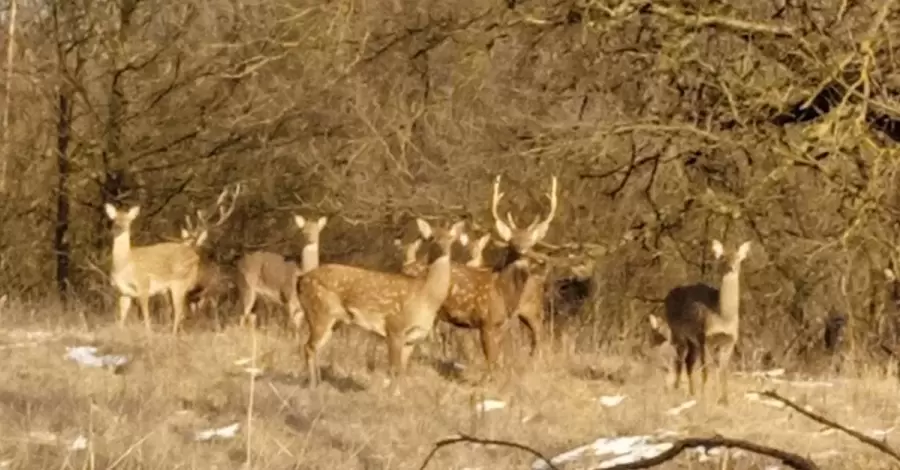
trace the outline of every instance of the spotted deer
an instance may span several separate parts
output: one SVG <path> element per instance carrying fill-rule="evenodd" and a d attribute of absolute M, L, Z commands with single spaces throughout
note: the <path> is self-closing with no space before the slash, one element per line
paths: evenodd
<path fill-rule="evenodd" d="M 427 269 L 427 262 L 417 255 L 423 242 L 423 238 L 419 237 L 405 245 L 400 239 L 394 239 L 394 245 L 403 253 L 403 257 L 400 272 L 410 276 L 419 276 Z M 469 259 L 465 264 L 470 267 L 479 268 L 484 268 L 483 251 L 490 238 L 490 234 L 486 234 L 480 238 L 468 243 L 468 249 Z M 447 348 L 450 342 L 450 333 L 446 328 L 448 324 L 442 321 L 431 330 L 429 339 L 439 344 L 445 357 L 447 355 Z M 446 318 L 446 313 L 439 312 L 439 318 Z M 451 293 L 454 288 L 451 282 Z"/>
<path fill-rule="evenodd" d="M 177 334 L 182 319 L 187 294 L 195 285 L 198 278 L 200 259 L 193 247 L 179 242 L 166 242 L 142 246 L 131 246 L 131 225 L 140 212 L 140 206 L 134 206 L 126 210 L 117 210 L 113 205 L 106 203 L 104 207 L 105 213 L 112 221 L 113 242 L 112 249 L 111 283 L 118 292 L 118 322 L 120 326 L 125 324 L 133 299 L 137 299 L 146 330 L 151 332 L 151 325 L 149 307 L 149 297 L 169 292 L 174 314 L 172 334 Z"/>
<path fill-rule="evenodd" d="M 433 247 L 426 271 L 415 277 L 399 273 L 392 273 L 339 264 L 324 264 L 303 276 L 299 283 L 299 296 L 309 330 L 309 337 L 305 348 L 311 388 L 315 388 L 320 380 L 318 360 L 318 352 L 327 343 L 336 324 L 348 323 L 375 333 L 385 339 L 388 349 L 391 381 L 396 388 L 397 380 L 406 369 L 409 357 L 413 350 L 431 331 L 439 308 L 444 302 L 450 289 L 451 248 L 455 241 L 465 245 L 467 240 L 463 230 L 464 221 L 457 222 L 448 229 L 434 229 L 422 218 L 415 220 L 422 239 L 432 242 Z"/>
<path fill-rule="evenodd" d="M 713 253 L 723 272 L 720 287 L 716 288 L 704 283 L 684 285 L 673 288 L 665 298 L 665 328 L 652 318 L 651 323 L 660 334 L 671 342 L 675 350 L 673 388 L 679 388 L 682 370 L 686 369 L 690 394 L 695 394 L 693 370 L 699 357 L 701 366 L 702 384 L 704 388 L 707 381 L 706 354 L 713 353 L 719 385 L 719 401 L 727 405 L 728 383 L 727 368 L 739 334 L 740 278 L 741 263 L 749 253 L 750 241 L 744 242 L 736 251 L 726 253 L 721 241 L 713 240 L 712 245 Z"/>
<path fill-rule="evenodd" d="M 541 341 L 543 314 L 543 278 L 537 276 L 529 282 L 529 264 L 523 256 L 530 254 L 533 247 L 545 236 L 556 211 L 557 203 L 557 178 L 552 177 L 552 187 L 548 195 L 550 202 L 550 212 L 542 221 L 539 216 L 527 228 L 518 228 L 508 213 L 509 225 L 497 216 L 499 203 L 503 195 L 499 190 L 499 175 L 494 183 L 492 205 L 496 229 L 507 248 L 505 256 L 498 265 L 490 269 L 453 263 L 451 270 L 451 287 L 449 295 L 439 312 L 440 319 L 457 327 L 478 330 L 482 348 L 488 367 L 488 375 L 492 374 L 497 358 L 497 344 L 510 318 L 515 317 L 525 324 L 531 334 L 531 354 L 535 353 Z M 413 262 L 406 269 L 414 275 L 421 267 Z"/>
<path fill-rule="evenodd" d="M 234 211 L 236 202 L 243 188 L 239 182 L 233 189 L 226 187 L 220 194 L 215 203 L 216 220 L 212 222 L 206 211 L 201 209 L 195 210 L 196 221 L 190 216 L 186 216 L 184 224 L 181 230 L 181 242 L 193 248 L 198 254 L 200 258 L 199 272 L 196 284 L 188 293 L 187 299 L 189 309 L 193 315 L 199 311 L 212 312 L 217 328 L 222 327 L 219 311 L 220 302 L 233 291 L 235 278 L 233 270 L 229 267 L 218 263 L 210 255 L 206 246 L 209 231 L 220 227 L 230 218 Z"/>
<path fill-rule="evenodd" d="M 303 216 L 295 215 L 294 220 L 296 226 L 302 231 L 305 241 L 300 265 L 279 254 L 263 251 L 258 251 L 247 254 L 237 261 L 238 277 L 238 289 L 242 307 L 241 325 L 246 324 L 250 318 L 258 297 L 262 297 L 267 300 L 282 306 L 285 312 L 285 319 L 293 326 L 292 333 L 298 333 L 303 320 L 303 312 L 297 293 L 297 282 L 302 275 L 319 267 L 319 250 L 320 234 L 327 222 L 327 217 L 323 216 L 314 222 L 306 220 Z"/>

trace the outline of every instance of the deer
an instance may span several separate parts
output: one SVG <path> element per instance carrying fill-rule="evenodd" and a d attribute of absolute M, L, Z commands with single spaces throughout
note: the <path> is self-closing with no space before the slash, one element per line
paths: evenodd
<path fill-rule="evenodd" d="M 297 294 L 297 282 L 301 276 L 319 267 L 319 246 L 320 234 L 328 219 L 324 216 L 313 222 L 300 215 L 294 215 L 294 222 L 304 235 L 305 241 L 300 265 L 279 254 L 263 251 L 257 251 L 246 254 L 237 261 L 238 279 L 238 289 L 242 307 L 242 313 L 240 322 L 242 326 L 249 321 L 258 296 L 280 305 L 284 308 L 287 321 L 293 326 L 293 332 L 298 334 L 303 322 L 303 314 Z"/>
<path fill-rule="evenodd" d="M 706 355 L 712 353 L 716 365 L 719 388 L 718 402 L 728 404 L 728 382 L 727 369 L 738 338 L 740 315 L 740 270 L 742 261 L 748 256 L 751 245 L 749 241 L 742 243 L 735 252 L 726 252 L 720 240 L 712 240 L 712 249 L 715 259 L 720 262 L 723 273 L 719 289 L 703 282 L 678 286 L 670 290 L 664 299 L 665 311 L 665 326 L 654 317 L 650 317 L 651 325 L 666 341 L 670 341 L 675 350 L 672 388 L 679 389 L 682 371 L 686 370 L 690 395 L 694 395 L 695 389 L 693 370 L 698 358 L 701 365 L 702 384 L 705 388 L 707 380 Z"/>
<path fill-rule="evenodd" d="M 536 277 L 529 282 L 529 262 L 522 256 L 533 255 L 530 250 L 545 236 L 556 211 L 557 203 L 557 178 L 553 176 L 551 189 L 547 196 L 550 200 L 550 213 L 542 221 L 538 215 L 529 227 L 519 228 L 514 222 L 511 215 L 507 213 L 508 224 L 498 217 L 498 206 L 503 194 L 499 190 L 500 179 L 498 175 L 493 186 L 492 210 L 495 220 L 495 228 L 507 249 L 505 256 L 499 264 L 490 269 L 468 265 L 453 263 L 451 270 L 452 285 L 447 299 L 439 311 L 439 319 L 460 328 L 479 330 L 481 347 L 487 363 L 487 376 L 491 376 L 498 357 L 496 346 L 510 318 L 515 317 L 525 324 L 531 334 L 531 355 L 535 354 L 541 341 L 543 308 L 543 277 Z M 415 275 L 422 266 L 410 262 L 405 268 L 407 273 Z"/>
<path fill-rule="evenodd" d="M 131 246 L 131 225 L 140 213 L 140 205 L 133 206 L 126 210 L 120 210 L 107 202 L 104 206 L 105 213 L 112 222 L 113 243 L 112 250 L 111 283 L 118 292 L 118 324 L 124 326 L 133 300 L 137 299 L 146 331 L 151 332 L 149 305 L 149 297 L 169 292 L 174 314 L 172 334 L 177 334 L 182 318 L 187 294 L 196 284 L 199 272 L 200 258 L 192 246 L 176 242 L 166 242 L 142 246 Z"/>
<path fill-rule="evenodd" d="M 446 299 L 451 286 L 451 251 L 453 243 L 467 244 L 467 237 L 463 231 L 464 221 L 457 222 L 448 228 L 434 228 L 422 218 L 416 218 L 416 224 L 422 239 L 431 243 L 433 249 L 425 271 L 417 276 L 373 270 L 360 267 L 338 264 L 325 264 L 299 278 L 299 297 L 309 331 L 308 340 L 304 348 L 310 380 L 309 387 L 315 389 L 321 380 L 317 354 L 327 343 L 335 326 L 339 324 L 350 324 L 378 335 L 386 341 L 389 361 L 389 382 L 397 393 L 399 380 L 405 374 L 409 358 L 415 347 L 427 337 L 432 329 L 439 309 Z"/>
<path fill-rule="evenodd" d="M 215 208 L 218 216 L 216 222 L 211 222 L 209 217 L 203 209 L 196 210 L 196 221 L 192 220 L 191 216 L 186 216 L 185 221 L 180 234 L 182 243 L 193 248 L 200 257 L 199 273 L 196 284 L 189 292 L 187 298 L 189 309 L 193 315 L 202 310 L 208 312 L 212 310 L 217 329 L 222 327 L 219 314 L 219 301 L 234 289 L 234 274 L 231 269 L 216 262 L 205 250 L 209 231 L 222 226 L 233 214 L 236 202 L 242 190 L 242 186 L 239 182 L 232 191 L 226 187 L 217 198 Z"/>
<path fill-rule="evenodd" d="M 419 237 L 408 243 L 404 244 L 399 238 L 394 240 L 394 245 L 402 252 L 403 258 L 400 270 L 401 273 L 414 277 L 419 275 L 427 269 L 427 265 L 422 259 L 418 257 L 418 252 L 423 242 L 423 238 Z M 490 239 L 489 232 L 478 239 L 469 242 L 468 247 L 469 260 L 464 265 L 474 268 L 485 268 L 485 264 L 483 256 L 483 252 Z M 430 340 L 439 342 L 443 347 L 444 354 L 446 355 L 446 347 L 449 341 L 448 332 L 440 328 L 439 324 L 431 331 Z M 447 318 L 446 313 L 439 313 L 439 318 Z M 453 288 L 451 284 L 451 293 Z"/>

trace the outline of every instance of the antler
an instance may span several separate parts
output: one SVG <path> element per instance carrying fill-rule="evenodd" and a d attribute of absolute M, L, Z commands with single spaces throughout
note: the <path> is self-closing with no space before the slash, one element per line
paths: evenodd
<path fill-rule="evenodd" d="M 498 207 L 500 199 L 501 199 L 505 193 L 499 192 L 499 188 L 501 176 L 497 175 L 493 186 L 492 205 L 492 214 L 495 220 L 500 221 L 501 219 L 498 212 Z"/>
<path fill-rule="evenodd" d="M 540 215 L 536 215 L 532 222 L 523 230 L 534 234 L 538 240 L 545 234 L 552 220 L 554 219 L 558 204 L 558 178 L 554 175 L 552 178 L 551 190 L 546 195 L 550 200 L 550 210 L 546 218 L 545 217 L 542 221 Z M 492 211 L 495 221 L 506 225 L 513 231 L 518 231 L 519 229 L 513 218 L 511 211 L 506 213 L 506 223 L 500 218 L 498 207 L 500 199 L 505 194 L 499 191 L 500 178 L 499 174 L 495 179 L 493 190 L 492 207 Z"/>
<path fill-rule="evenodd" d="M 201 209 L 196 210 L 197 223 L 194 223 L 189 216 L 185 216 L 185 229 L 192 233 L 198 231 L 221 226 L 234 212 L 237 200 L 242 191 L 242 183 L 236 183 L 233 188 L 225 187 L 217 198 L 214 211 L 217 213 L 217 220 L 211 223 L 205 210 Z"/>

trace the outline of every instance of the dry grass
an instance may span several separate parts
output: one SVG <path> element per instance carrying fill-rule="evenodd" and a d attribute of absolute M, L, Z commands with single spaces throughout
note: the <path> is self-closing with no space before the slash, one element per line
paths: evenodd
<path fill-rule="evenodd" d="M 554 350 L 533 361 L 513 360 L 496 383 L 482 387 L 440 373 L 423 351 L 413 363 L 402 399 L 388 396 L 382 385 L 386 363 L 383 346 L 378 345 L 374 372 L 367 367 L 371 339 L 354 331 L 339 331 L 324 353 L 326 382 L 315 393 L 306 389 L 306 374 L 295 344 L 282 334 L 259 332 L 257 345 L 266 374 L 255 381 L 250 443 L 246 432 L 251 381 L 234 361 L 251 356 L 253 338 L 235 326 L 216 334 L 196 323 L 186 325 L 186 332 L 177 338 L 159 331 L 148 339 L 135 319 L 124 332 L 113 325 L 112 316 L 91 315 L 99 323 L 89 330 L 81 322 L 53 320 L 52 310 L 17 307 L 4 311 L 0 342 L 15 343 L 16 330 L 50 330 L 59 336 L 42 344 L 0 350 L 4 366 L 0 378 L 0 419 L 3 423 L 0 459 L 9 468 L 239 468 L 246 464 L 248 447 L 253 468 L 417 469 L 435 441 L 459 432 L 490 438 L 514 440 L 552 456 L 604 436 L 645 434 L 664 429 L 699 437 L 718 433 L 809 455 L 824 468 L 897 468 L 886 458 L 838 433 L 820 433 L 820 426 L 793 413 L 745 400 L 743 392 L 771 387 L 746 377 L 735 377 L 731 407 L 703 403 L 675 417 L 665 411 L 687 400 L 683 393 L 664 391 L 664 375 L 650 356 Z M 778 392 L 858 430 L 885 429 L 898 423 L 897 381 L 872 373 L 862 378 L 835 378 L 835 388 L 801 388 L 778 385 Z M 429 468 L 530 468 L 533 457 L 503 448 L 455 447 L 441 450 Z M 122 371 L 84 368 L 63 358 L 66 346 L 91 344 L 131 359 Z M 194 431 L 241 422 L 241 430 L 236 439 L 195 442 Z M 477 414 L 472 404 L 483 397 L 507 401 L 506 409 Z M 683 456 L 661 468 L 715 468 L 713 463 L 700 464 L 695 456 Z M 733 468 L 761 468 L 776 463 L 752 456 L 735 460 Z M 607 409 L 597 402 L 598 396 L 627 394 L 623 404 Z M 90 442 L 86 450 L 68 450 L 69 443 L 81 434 Z M 40 442 L 37 432 L 58 435 L 56 442 Z M 839 456 L 822 457 L 828 450 L 840 450 Z M 585 468 L 574 464 L 563 468 Z"/>

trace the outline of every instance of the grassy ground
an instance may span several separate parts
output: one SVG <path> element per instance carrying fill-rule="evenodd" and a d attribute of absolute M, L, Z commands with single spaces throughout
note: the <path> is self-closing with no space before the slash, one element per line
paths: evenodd
<path fill-rule="evenodd" d="M 306 389 L 306 374 L 294 340 L 274 331 L 258 333 L 255 347 L 266 373 L 252 384 L 248 374 L 234 362 L 252 355 L 254 338 L 234 325 L 217 334 L 196 323 L 178 338 L 161 331 L 147 337 L 135 318 L 124 331 L 114 327 L 111 316 L 92 315 L 92 328 L 72 314 L 66 322 L 42 309 L 14 306 L 2 312 L 0 392 L 0 468 L 187 468 L 210 469 L 242 468 L 249 457 L 253 469 L 418 469 L 435 441 L 459 432 L 523 443 L 552 456 L 603 437 L 654 433 L 666 430 L 693 436 L 721 435 L 741 438 L 810 456 L 824 468 L 897 468 L 896 463 L 840 433 L 821 432 L 822 427 L 796 414 L 745 399 L 744 392 L 770 388 L 860 431 L 889 428 L 898 422 L 897 382 L 874 373 L 834 378 L 832 389 L 764 383 L 755 378 L 734 376 L 730 407 L 704 402 L 675 416 L 666 411 L 688 400 L 686 393 L 665 390 L 665 375 L 652 355 L 574 350 L 557 346 L 531 362 L 525 358 L 507 361 L 506 371 L 492 384 L 478 387 L 470 382 L 482 360 L 472 352 L 470 368 L 456 376 L 421 352 L 413 364 L 401 398 L 389 395 L 383 387 L 386 363 L 383 345 L 371 350 L 371 338 L 351 330 L 337 333 L 324 354 L 326 383 L 314 393 Z M 530 468 L 534 458 L 522 452 L 498 447 L 459 446 L 440 450 L 429 469 L 483 469 Z M 82 367 L 64 357 L 67 346 L 96 345 L 103 352 L 128 355 L 129 365 L 118 371 Z M 241 423 L 237 437 L 197 443 L 195 431 Z M 716 468 L 716 458 L 701 464 L 698 455 L 687 455 L 660 468 Z M 743 455 L 728 468 L 765 468 L 776 461 Z M 474 404 L 486 398 L 505 401 L 505 409 L 477 413 Z M 597 402 L 603 395 L 626 395 L 620 405 L 608 408 Z M 26 331 L 51 331 L 51 338 L 26 338 Z M 78 436 L 86 438 L 86 449 L 69 449 Z M 588 468 L 583 460 L 561 468 Z M 376 361 L 372 372 L 366 358 L 374 352 Z M 889 443 L 896 440 L 896 433 L 886 436 Z"/>

